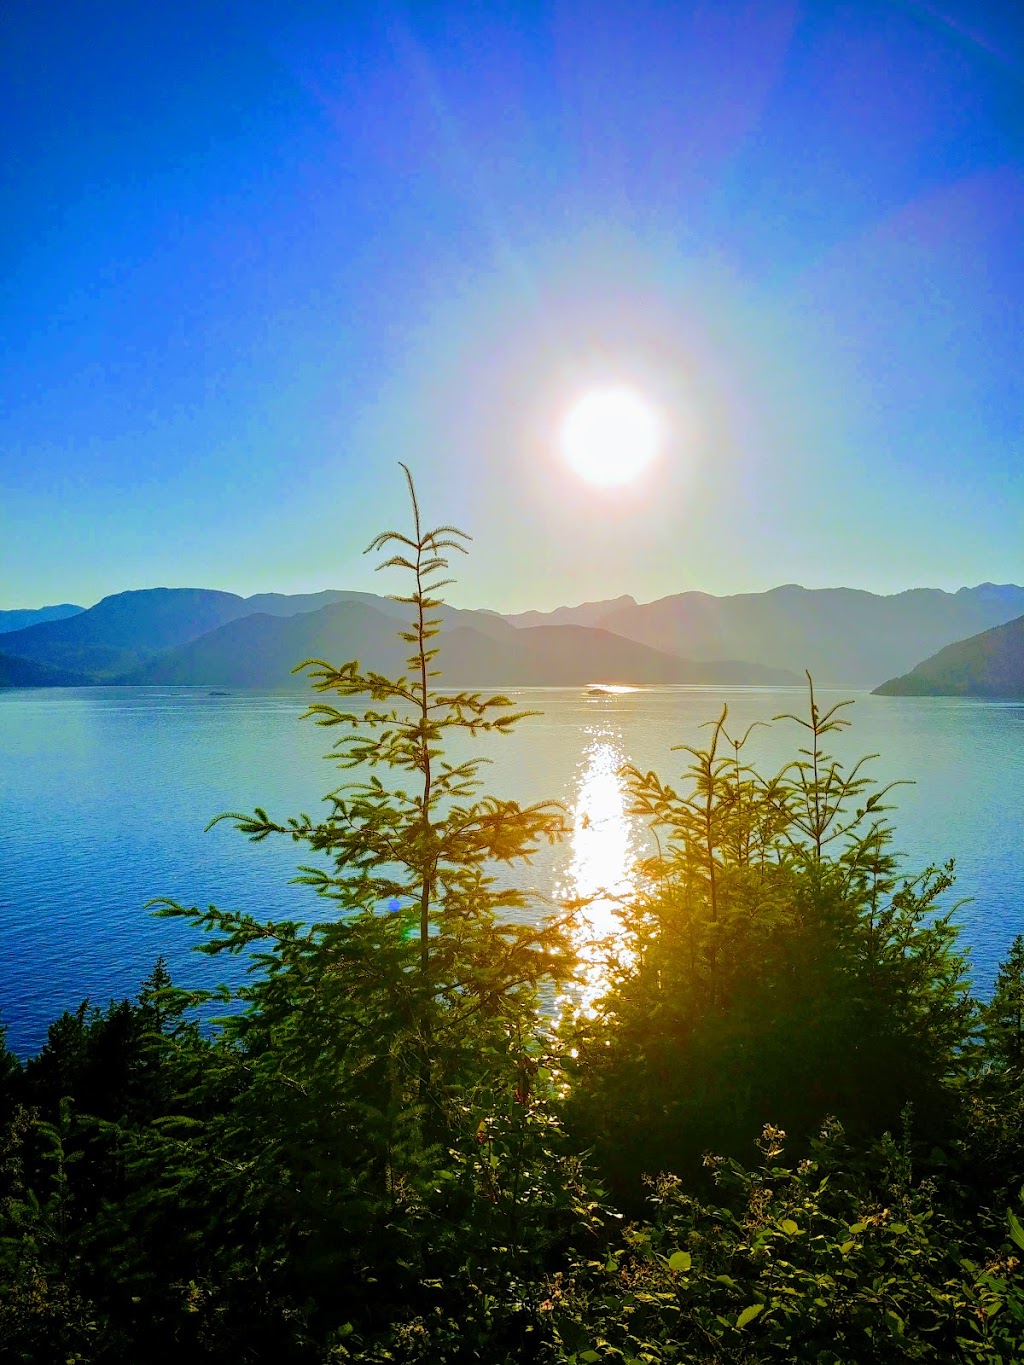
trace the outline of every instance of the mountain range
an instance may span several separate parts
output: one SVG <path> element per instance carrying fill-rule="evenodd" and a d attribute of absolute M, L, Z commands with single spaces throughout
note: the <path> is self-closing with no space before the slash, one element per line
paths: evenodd
<path fill-rule="evenodd" d="M 158 588 L 120 593 L 103 599 L 93 607 L 61 619 L 48 619 L 2 635 L 2 653 L 86 675 L 96 681 L 115 682 L 147 659 L 199 637 L 227 622 L 257 613 L 281 617 L 313 611 L 337 600 L 383 601 L 375 595 L 334 590 L 302 595 L 262 594 L 247 598 L 218 590 Z"/>
<path fill-rule="evenodd" d="M 697 661 L 740 657 L 783 669 L 808 670 L 819 683 L 869 687 L 906 670 L 946 645 L 1024 614 L 1024 587 L 986 584 L 949 593 L 935 589 L 912 589 L 889 597 L 847 588 L 811 590 L 788 584 L 763 593 L 718 597 L 690 591 L 640 605 L 630 598 L 560 609 L 545 616 L 534 612 L 508 618 L 516 624 L 540 625 L 543 620 L 598 626 L 626 638 Z"/>
<path fill-rule="evenodd" d="M 16 684 L 33 685 L 31 669 L 60 671 L 63 680 L 135 684 L 183 684 L 267 688 L 307 684 L 290 671 L 304 657 L 325 657 L 339 663 L 356 656 L 367 667 L 390 673 L 401 672 L 409 648 L 397 635 L 407 620 L 408 608 L 387 598 L 361 593 L 335 592 L 295 597 L 271 594 L 245 600 L 232 594 L 198 589 L 156 589 L 117 595 L 74 617 L 59 622 L 45 621 L 3 637 L 6 673 L 21 665 Z M 445 674 L 452 682 L 467 685 L 574 685 L 594 681 L 779 684 L 796 680 L 789 671 L 734 661 L 692 663 L 601 630 L 573 625 L 517 628 L 496 613 L 444 607 L 440 612 L 444 633 Z M 55 678 L 40 672 L 35 685 L 53 683 Z"/>
<path fill-rule="evenodd" d="M 570 685 L 605 682 L 780 685 L 797 681 L 806 667 L 821 684 L 874 685 L 881 678 L 904 677 L 921 659 L 1024 614 L 1024 587 L 986 584 L 952 593 L 920 588 L 886 597 L 846 588 L 810 590 L 790 584 L 762 593 L 720 597 L 690 591 L 641 605 L 629 596 L 556 609 L 503 616 L 492 611 L 442 608 L 444 677 L 457 685 Z M 395 633 L 408 618 L 408 607 L 376 594 L 334 590 L 302 595 L 260 594 L 246 598 L 216 590 L 155 588 L 115 594 L 88 608 L 42 608 L 32 623 L 0 630 L 0 686 L 172 683 L 263 688 L 306 684 L 290 675 L 292 667 L 305 657 L 325 657 L 337 663 L 356 657 L 366 667 L 389 673 L 400 672 L 408 649 Z"/>
<path fill-rule="evenodd" d="M 694 664 L 595 629 L 570 625 L 517 629 L 498 617 L 480 621 L 481 613 L 445 612 L 443 639 L 444 676 L 452 685 L 573 686 L 596 680 L 653 683 L 753 682 L 768 685 L 794 681 L 792 673 L 739 663 Z M 280 620 L 261 613 L 235 620 L 156 658 L 121 680 L 130 684 L 205 684 L 236 687 L 272 688 L 287 685 L 308 686 L 305 677 L 293 677 L 290 670 L 303 658 L 318 657 L 338 663 L 353 657 L 372 668 L 391 675 L 402 674 L 410 647 L 395 632 L 400 622 L 394 614 L 363 603 L 345 602 Z"/>

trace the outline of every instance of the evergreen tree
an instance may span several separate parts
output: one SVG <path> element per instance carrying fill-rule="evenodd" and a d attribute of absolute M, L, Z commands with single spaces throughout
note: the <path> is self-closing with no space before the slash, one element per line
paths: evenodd
<path fill-rule="evenodd" d="M 1000 965 L 995 984 L 992 999 L 984 1011 L 984 1027 L 987 1055 L 998 1065 L 1013 1073 L 1019 1073 L 1024 1063 L 1024 935 L 1016 935 L 1007 957 Z"/>
<path fill-rule="evenodd" d="M 21 1068 L 18 1058 L 7 1046 L 7 1028 L 0 1019 L 0 1115 L 6 1113 L 14 1101 L 17 1084 L 21 1074 Z"/>
<path fill-rule="evenodd" d="M 393 551 L 379 567 L 404 570 L 410 590 L 396 599 L 410 607 L 408 672 L 399 678 L 321 660 L 305 661 L 317 693 L 342 697 L 349 707 L 316 700 L 305 715 L 341 735 L 332 757 L 355 777 L 327 795 L 325 816 L 273 819 L 264 809 L 225 816 L 254 841 L 287 837 L 316 855 L 299 874 L 331 912 L 317 923 L 264 922 L 249 914 L 163 903 L 160 914 L 186 917 L 211 934 L 203 951 L 252 952 L 254 979 L 235 993 L 244 1010 L 223 1020 L 223 1064 L 239 1073 L 239 1096 L 215 1135 L 226 1204 L 247 1210 L 232 1235 L 259 1243 L 259 1284 L 315 1303 L 336 1322 L 338 1294 L 349 1311 L 385 1334 L 396 1303 L 409 1318 L 436 1307 L 442 1275 L 454 1276 L 478 1306 L 492 1301 L 495 1276 L 506 1286 L 586 1213 L 577 1163 L 566 1159 L 550 1108 L 544 1036 L 538 1026 L 537 991 L 542 982 L 562 979 L 574 966 L 565 923 L 537 917 L 530 925 L 506 917 L 530 903 L 523 891 L 494 875 L 493 864 L 514 865 L 563 833 L 563 813 L 555 802 L 526 805 L 480 793 L 481 758 L 448 757 L 451 741 L 505 735 L 524 717 L 506 697 L 439 689 L 436 636 L 448 553 L 464 550 L 465 534 L 450 525 L 425 530 L 412 478 L 404 467 L 412 510 L 412 534 L 390 531 L 375 537 L 368 551 Z"/>

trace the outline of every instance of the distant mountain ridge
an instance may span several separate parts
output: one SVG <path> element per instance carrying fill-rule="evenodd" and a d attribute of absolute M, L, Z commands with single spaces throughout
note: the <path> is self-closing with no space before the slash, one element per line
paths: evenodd
<path fill-rule="evenodd" d="M 4 635 L 3 649 L 11 655 L 82 675 L 90 681 L 113 681 L 164 651 L 186 643 L 230 621 L 260 612 L 281 616 L 316 610 L 331 602 L 350 599 L 377 603 L 388 601 L 372 594 L 334 590 L 302 595 L 262 594 L 246 599 L 235 594 L 209 589 L 185 588 L 156 588 L 128 591 L 106 597 L 94 606 L 66 618 L 39 622 Z M 398 614 L 397 604 L 391 604 L 392 612 Z"/>
<path fill-rule="evenodd" d="M 588 602 L 575 606 L 561 607 L 549 612 L 531 611 L 508 615 L 503 618 L 518 627 L 527 627 L 551 625 L 568 625 L 591 626 L 599 625 L 612 611 L 638 607 L 632 595 L 623 595 L 612 600 Z"/>
<path fill-rule="evenodd" d="M 445 686 L 581 686 L 589 682 L 785 684 L 798 681 L 793 674 L 742 663 L 691 663 L 590 627 L 552 626 L 518 629 L 484 614 L 449 609 L 439 644 Z M 308 687 L 308 679 L 291 671 L 303 658 L 318 657 L 339 664 L 356 657 L 365 668 L 393 675 L 405 673 L 409 645 L 397 636 L 395 616 L 362 602 L 344 602 L 285 618 L 260 613 L 235 619 L 193 641 L 168 651 L 118 680 L 127 684 L 183 684 L 241 688 Z"/>
<path fill-rule="evenodd" d="M 4 634 L 47 621 L 64 619 L 82 612 L 87 609 L 73 604 L 65 603 L 33 609 L 0 610 L 0 634 Z"/>
<path fill-rule="evenodd" d="M 697 661 L 725 658 L 753 659 L 770 666 L 810 671 L 817 682 L 866 686 L 911 668 L 918 660 L 955 641 L 1024 613 L 1024 586 L 984 584 L 950 593 L 937 589 L 913 589 L 887 597 L 855 589 L 807 589 L 791 583 L 762 593 L 719 597 L 699 592 L 680 593 L 644 605 L 622 599 L 557 610 L 545 619 L 565 619 L 565 613 L 584 612 L 589 623 L 660 650 Z"/>
<path fill-rule="evenodd" d="M 1024 615 L 1016 619 L 947 646 L 919 664 L 905 675 L 888 680 L 874 690 L 876 695 L 895 696 L 955 696 L 1012 699 L 1024 698 Z"/>
<path fill-rule="evenodd" d="M 4 650 L 19 657 L 92 676 L 98 680 L 110 680 L 147 657 L 189 640 L 245 612 L 244 599 L 232 594 L 213 590 L 157 588 L 111 595 L 88 610 L 64 620 L 42 622 L 4 636 Z"/>

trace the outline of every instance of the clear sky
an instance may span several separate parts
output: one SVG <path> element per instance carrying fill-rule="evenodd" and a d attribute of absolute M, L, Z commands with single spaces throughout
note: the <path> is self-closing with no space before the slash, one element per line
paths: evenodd
<path fill-rule="evenodd" d="M 0 14 L 3 117 L 0 127 L 0 607 L 27 607 L 155 585 L 300 592 L 329 586 L 391 590 L 359 553 L 375 532 L 405 518 L 398 459 L 412 465 L 428 517 L 462 524 L 476 540 L 452 600 L 509 611 L 629 593 L 644 601 L 679 590 L 756 591 L 786 581 L 883 590 L 1024 579 L 1024 10 L 1009 0 L 762 0 L 415 3 L 80 5 L 12 0 Z M 665 449 L 627 488 L 593 489 L 566 467 L 555 438 L 564 410 L 587 388 L 621 383 L 643 394 L 661 418 Z"/>

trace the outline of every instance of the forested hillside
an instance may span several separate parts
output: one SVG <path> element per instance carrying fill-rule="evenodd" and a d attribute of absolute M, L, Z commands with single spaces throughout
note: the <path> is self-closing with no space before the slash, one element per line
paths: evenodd
<path fill-rule="evenodd" d="M 1017 619 L 948 646 L 919 664 L 906 675 L 891 679 L 875 689 L 877 694 L 891 696 L 953 696 L 1013 699 L 1024 697 L 1024 615 Z"/>

